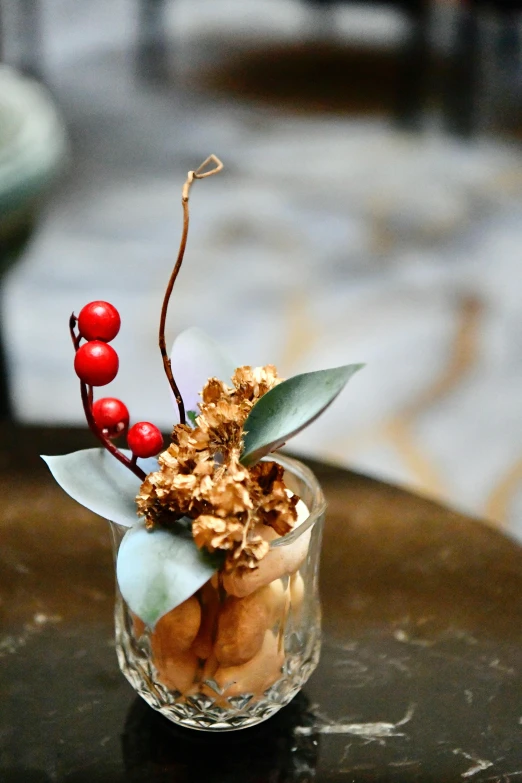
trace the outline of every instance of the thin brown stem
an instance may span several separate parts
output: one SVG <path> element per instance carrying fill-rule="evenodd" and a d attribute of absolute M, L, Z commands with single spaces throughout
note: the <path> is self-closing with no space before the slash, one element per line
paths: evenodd
<path fill-rule="evenodd" d="M 89 427 L 93 433 L 98 439 L 107 451 L 112 454 L 115 458 L 128 468 L 142 481 L 146 478 L 146 473 L 139 467 L 134 459 L 130 459 L 123 453 L 100 431 L 95 422 L 90 401 L 89 389 L 85 383 L 80 381 L 81 392 L 81 396 L 85 414 Z"/>
<path fill-rule="evenodd" d="M 146 473 L 138 466 L 134 457 L 130 459 L 113 444 L 98 427 L 95 421 L 92 409 L 93 399 L 93 388 L 80 380 L 81 398 L 86 418 L 89 428 L 101 443 L 105 449 L 115 457 L 119 461 L 128 468 L 142 481 L 146 478 Z M 75 352 L 79 349 L 81 335 L 76 335 L 75 330 L 77 320 L 73 312 L 69 320 L 69 329 Z"/>
<path fill-rule="evenodd" d="M 184 403 L 178 387 L 172 372 L 171 362 L 166 349 L 165 328 L 168 307 L 173 288 L 181 267 L 186 249 L 189 227 L 189 201 L 190 189 L 194 180 L 208 177 L 218 173 L 222 170 L 223 164 L 215 155 L 211 155 L 194 171 L 189 171 L 186 182 L 184 184 L 182 191 L 183 225 L 177 259 L 166 289 L 160 317 L 159 332 L 159 346 L 163 361 L 164 369 L 178 407 L 180 423 L 184 424 L 186 420 Z M 206 170 L 210 163 L 214 164 L 213 168 Z"/>

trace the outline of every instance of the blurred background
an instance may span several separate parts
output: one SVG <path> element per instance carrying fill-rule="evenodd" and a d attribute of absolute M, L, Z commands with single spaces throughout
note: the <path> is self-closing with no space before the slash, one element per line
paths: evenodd
<path fill-rule="evenodd" d="M 283 376 L 354 361 L 368 363 L 326 414 L 292 443 L 292 449 L 398 483 L 522 534 L 521 380 L 522 126 L 522 2 L 503 0 L 359 0 L 96 0 L 0 0 L 0 249 L 3 356 L 2 415 L 27 425 L 81 426 L 83 417 L 67 327 L 69 313 L 95 298 L 116 304 L 124 322 L 116 342 L 121 371 L 108 391 L 126 401 L 134 420 L 149 419 L 169 431 L 174 415 L 156 343 L 159 309 L 178 245 L 181 222 L 180 189 L 187 173 L 212 152 L 224 159 L 225 173 L 193 188 L 190 244 L 169 315 L 169 335 L 196 324 L 224 343 L 239 364 L 275 363 Z"/>

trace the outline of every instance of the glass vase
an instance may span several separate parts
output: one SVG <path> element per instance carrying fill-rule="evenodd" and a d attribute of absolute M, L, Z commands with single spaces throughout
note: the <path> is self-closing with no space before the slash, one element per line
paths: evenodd
<path fill-rule="evenodd" d="M 117 588 L 115 609 L 116 647 L 121 672 L 148 704 L 178 725 L 206 731 L 231 731 L 255 725 L 267 719 L 290 701 L 309 678 L 318 664 L 321 642 L 321 613 L 318 586 L 319 563 L 325 507 L 323 492 L 313 473 L 299 461 L 278 455 L 270 458 L 284 466 L 286 485 L 304 501 L 310 515 L 290 533 L 271 542 L 269 552 L 254 571 L 241 576 L 218 573 L 193 596 L 160 619 L 152 631 L 131 612 Z M 111 522 L 115 558 L 127 528 Z"/>

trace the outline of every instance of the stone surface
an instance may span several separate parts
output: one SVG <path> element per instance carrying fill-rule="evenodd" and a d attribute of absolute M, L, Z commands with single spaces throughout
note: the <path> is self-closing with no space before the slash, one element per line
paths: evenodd
<path fill-rule="evenodd" d="M 113 647 L 113 568 L 107 524 L 62 495 L 36 454 L 53 446 L 59 452 L 90 443 L 90 435 L 62 430 L 8 429 L 0 430 L 0 604 L 2 615 L 0 642 L 0 780 L 4 783 L 118 783 L 125 781 L 189 781 L 253 783 L 260 780 L 341 783 L 471 780 L 475 783 L 517 780 L 520 775 L 520 726 L 522 694 L 522 548 L 496 529 L 409 493 L 355 473 L 317 465 L 316 470 L 329 502 L 321 571 L 324 643 L 320 666 L 298 699 L 265 724 L 233 735 L 212 737 L 177 729 L 140 702 L 119 672 Z"/>

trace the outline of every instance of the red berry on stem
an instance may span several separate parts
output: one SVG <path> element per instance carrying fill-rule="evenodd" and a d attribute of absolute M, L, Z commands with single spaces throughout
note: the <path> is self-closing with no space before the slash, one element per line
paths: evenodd
<path fill-rule="evenodd" d="M 119 363 L 118 356 L 114 349 L 103 341 L 92 341 L 83 344 L 78 350 L 75 355 L 74 368 L 79 378 L 85 383 L 91 386 L 102 386 L 108 384 L 115 378 L 118 371 Z"/>
<path fill-rule="evenodd" d="M 96 424 L 100 430 L 105 431 L 109 438 L 115 438 L 122 434 L 127 428 L 129 423 L 129 412 L 126 406 L 123 402 L 116 398 L 107 397 L 98 399 L 93 403 L 92 410 L 94 419 Z"/>
<path fill-rule="evenodd" d="M 100 301 L 94 301 L 84 306 L 80 312 L 78 319 L 78 328 L 81 336 L 87 340 L 100 340 L 105 342 L 109 342 L 116 337 L 119 331 L 121 322 L 120 315 L 114 306 L 108 302 Z"/>
<path fill-rule="evenodd" d="M 159 429 L 154 425 L 148 422 L 138 422 L 132 426 L 127 435 L 127 442 L 134 456 L 144 458 L 155 456 L 161 449 L 163 445 L 163 438 Z"/>

